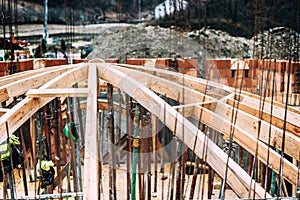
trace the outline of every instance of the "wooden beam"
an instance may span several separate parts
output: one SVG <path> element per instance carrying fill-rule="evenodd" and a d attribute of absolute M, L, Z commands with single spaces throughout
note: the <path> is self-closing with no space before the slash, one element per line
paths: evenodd
<path fill-rule="evenodd" d="M 149 67 L 135 66 L 130 65 L 118 64 L 119 65 L 138 70 L 143 71 L 149 74 L 156 74 L 154 75 L 179 84 L 184 82 L 186 86 L 200 92 L 205 93 L 206 84 L 210 87 L 214 88 L 215 92 L 219 92 L 223 94 L 230 93 L 234 93 L 235 89 L 234 88 L 210 81 L 202 79 L 189 76 L 183 76 L 182 74 L 166 70 Z M 299 125 L 300 117 L 300 111 L 295 109 L 291 107 L 288 107 L 287 122 L 287 130 L 292 133 L 300 136 L 300 129 Z M 246 106 L 247 104 L 255 108 L 259 113 L 260 96 L 248 92 L 242 91 L 240 103 L 244 102 Z M 275 121 L 273 125 L 278 126 L 280 129 L 282 126 L 282 122 L 284 119 L 284 111 L 285 107 L 284 104 L 275 101 L 273 104 L 273 116 L 281 120 L 279 124 Z M 271 100 L 267 98 L 265 101 L 264 112 L 266 113 L 270 113 L 271 105 Z M 207 90 L 206 94 L 211 94 Z M 249 112 L 246 108 L 245 112 Z M 236 97 L 239 94 L 235 94 Z"/>
<path fill-rule="evenodd" d="M 148 86 L 148 88 L 161 94 L 165 94 L 172 99 L 176 100 L 179 93 L 180 97 L 179 101 L 183 103 L 183 96 L 186 104 L 193 103 L 196 101 L 202 102 L 211 101 L 213 102 L 210 104 L 205 104 L 203 107 L 207 108 L 220 116 L 225 117 L 228 119 L 231 118 L 232 110 L 232 106 L 225 103 L 229 99 L 235 95 L 228 95 L 223 99 L 218 100 L 213 97 L 208 96 L 203 94 L 188 87 L 180 85 L 168 80 L 141 72 L 134 71 L 129 69 L 110 66 L 113 68 L 126 72 L 127 76 L 132 76 L 142 84 Z M 274 126 L 270 126 L 269 122 L 265 121 L 261 121 L 261 130 L 259 139 L 268 144 L 269 132 L 269 128 L 271 131 L 271 141 L 277 141 L 271 143 L 272 146 L 281 150 L 282 130 Z M 255 116 L 250 115 L 244 111 L 250 112 L 251 110 L 244 109 L 246 110 L 238 110 L 238 116 L 242 116 L 237 121 L 236 127 L 242 127 L 247 130 L 247 133 L 250 133 L 253 137 L 257 137 L 258 123 L 259 119 Z M 298 151 L 294 149 L 300 148 L 300 139 L 294 136 L 288 132 L 286 132 L 286 144 L 285 153 L 295 158 L 298 158 Z M 186 109 L 184 114 L 187 118 L 189 114 L 193 114 L 192 108 Z M 254 152 L 255 146 L 253 146 L 251 151 Z M 168 89 L 172 87 L 172 91 Z M 195 118 L 198 119 L 199 115 Z M 182 94 L 184 90 L 184 95 Z"/>
<path fill-rule="evenodd" d="M 98 146 L 97 135 L 97 111 L 98 113 L 97 104 L 97 85 L 98 87 L 97 69 L 96 64 L 89 64 L 88 81 L 88 87 L 89 93 L 87 98 L 86 121 L 85 141 L 84 172 L 84 199 L 88 200 L 89 199 L 99 199 L 100 196 L 99 191 L 99 154 L 97 144 Z"/>
<path fill-rule="evenodd" d="M 10 133 L 14 132 L 25 122 L 39 109 L 41 108 L 54 98 L 29 98 L 27 97 L 21 101 L 7 112 L 0 118 L 0 141 L 3 141 L 7 139 L 5 123 L 7 122 L 9 127 Z M 86 72 L 87 66 L 82 67 L 75 68 L 58 76 L 50 81 L 45 85 L 41 88 L 44 89 L 51 88 L 55 86 L 60 86 L 64 88 L 69 87 L 76 83 L 78 79 L 81 79 L 88 76 Z"/>
<path fill-rule="evenodd" d="M 0 77 L 0 86 L 4 86 L 4 85 L 12 83 L 29 77 L 38 74 L 48 71 L 50 71 L 55 70 L 61 68 L 59 69 L 65 68 L 69 68 L 72 66 L 60 66 L 58 67 L 40 68 L 41 69 L 33 70 L 29 70 L 17 73 L 11 75 L 5 76 Z M 73 65 L 72 67 L 74 67 Z"/>
<path fill-rule="evenodd" d="M 142 72 L 125 68 L 118 67 L 111 65 L 111 67 L 116 69 L 122 72 L 128 76 L 133 77 L 137 80 L 142 84 L 147 86 L 150 90 L 156 91 L 160 91 L 162 95 L 163 94 L 167 94 L 167 96 L 171 98 L 180 102 L 185 102 L 185 104 L 196 103 L 209 102 L 213 102 L 217 101 L 217 99 L 197 91 L 195 93 L 193 89 L 186 87 L 185 83 L 177 83 L 174 81 L 170 81 L 170 80 L 159 77 Z M 179 92 L 180 94 L 181 92 L 179 99 L 178 96 Z M 183 90 L 185 94 L 182 94 Z M 169 89 L 172 88 L 172 90 Z"/>
<path fill-rule="evenodd" d="M 130 68 L 135 69 L 146 72 L 150 74 L 155 74 L 155 76 L 166 79 L 172 82 L 179 83 L 179 84 L 184 82 L 185 86 L 189 87 L 193 89 L 202 93 L 205 93 L 204 89 L 207 84 L 210 87 L 214 88 L 215 92 L 219 92 L 223 94 L 230 93 L 234 93 L 235 89 L 231 87 L 209 81 L 202 79 L 189 76 L 182 76 L 182 74 L 161 69 L 153 68 L 149 67 L 145 67 L 126 65 L 121 65 Z M 291 107 L 288 107 L 287 122 L 287 131 L 288 131 L 300 137 L 300 129 L 299 125 L 300 117 L 300 111 L 295 109 Z M 256 113 L 259 113 L 260 98 L 258 95 L 243 91 L 242 92 L 240 102 L 245 104 L 251 106 L 256 109 Z M 273 121 L 273 125 L 277 126 L 278 128 L 282 128 L 282 124 L 284 120 L 284 111 L 285 107 L 284 104 L 275 101 L 273 104 L 273 117 L 275 117 L 275 121 Z M 267 98 L 265 101 L 264 109 L 264 113 L 270 113 L 271 107 L 271 100 Z M 248 112 L 246 113 L 252 114 L 253 110 L 244 109 L 243 111 Z M 240 94 L 236 94 L 232 96 L 231 101 L 235 97 Z M 207 91 L 206 94 L 210 95 L 210 91 Z M 277 118 L 281 121 L 276 121 Z"/>
<path fill-rule="evenodd" d="M 61 89 L 30 89 L 26 94 L 27 97 L 37 98 L 48 97 L 87 97 L 88 93 L 88 89 L 86 88 L 65 88 Z"/>
<path fill-rule="evenodd" d="M 259 99 L 247 96 L 248 95 L 241 95 L 240 102 L 240 109 L 252 115 L 259 117 L 260 110 L 259 107 L 261 104 Z M 300 112 L 293 108 L 289 107 L 288 111 L 286 123 L 286 130 L 291 133 L 292 133 L 298 137 L 300 137 L 300 128 L 299 124 L 300 118 Z M 283 128 L 284 120 L 284 112 L 285 114 L 284 108 L 285 110 L 284 105 L 277 102 L 274 102 L 272 116 L 272 124 L 277 127 L 281 129 Z M 271 116 L 271 114 L 270 116 L 272 104 L 271 106 L 270 100 L 266 100 L 264 104 L 264 108 L 262 118 L 265 121 L 269 121 Z M 232 98 L 227 100 L 227 104 L 231 105 L 236 101 Z"/>
<path fill-rule="evenodd" d="M 270 145 L 275 148 L 280 150 L 282 143 L 282 136 L 283 132 L 281 128 L 283 121 L 275 117 L 272 117 L 273 125 L 270 130 L 270 125 L 268 121 L 270 120 L 270 116 L 267 112 L 262 114 L 262 119 L 260 123 L 260 135 L 259 139 L 267 144 L 269 139 L 269 129 L 270 131 Z M 238 108 L 236 126 L 241 127 L 249 133 L 255 133 L 251 135 L 254 135 L 257 139 L 257 135 L 259 124 L 259 112 L 254 108 L 252 106 L 246 105 L 241 101 Z M 290 132 L 291 128 L 295 126 L 287 122 L 287 127 L 289 127 L 285 134 L 285 148 L 284 152 L 290 156 L 294 158 L 299 158 L 299 154 L 298 150 L 300 149 L 300 137 Z M 217 112 L 221 112 L 225 119 L 230 120 L 233 113 L 231 112 L 236 112 L 237 109 L 231 109 L 227 106 L 221 106 L 215 109 L 219 111 Z M 227 100 L 228 105 L 233 105 L 232 100 Z M 251 114 L 256 117 L 250 117 L 248 113 L 252 113 Z"/>
<path fill-rule="evenodd" d="M 153 114 L 157 116 L 162 121 L 164 118 L 164 106 L 166 106 L 166 110 L 165 125 L 172 131 L 174 131 L 174 123 L 177 122 L 176 136 L 180 138 L 188 147 L 192 149 L 196 138 L 196 143 L 195 154 L 201 158 L 202 158 L 203 149 L 208 149 L 207 161 L 212 168 L 223 178 L 225 173 L 227 155 L 214 143 L 204 135 L 201 131 L 179 113 L 178 113 L 169 105 L 164 103 L 164 101 L 146 87 L 129 76 L 113 68 L 106 64 L 99 64 L 98 69 L 99 73 L 99 77 L 109 82 L 118 87 L 131 96 Z M 228 183 L 238 196 L 246 199 L 251 186 L 253 192 L 255 186 L 255 196 L 262 198 L 265 193 L 264 189 L 259 184 L 252 180 L 252 184 L 250 187 L 251 177 L 231 159 L 230 160 L 228 165 L 229 169 L 227 174 L 228 178 Z M 184 139 L 182 132 L 184 128 Z M 206 148 L 202 148 L 205 143 Z M 195 137 L 196 133 L 199 137 Z M 266 196 L 270 197 L 272 196 L 268 195 Z"/>
<path fill-rule="evenodd" d="M 0 117 L 4 115 L 4 114 L 10 110 L 11 109 L 5 108 L 0 108 Z"/>
<path fill-rule="evenodd" d="M 235 127 L 234 128 L 233 140 L 235 141 L 254 156 L 256 149 L 256 145 L 257 139 L 249 133 L 244 130 L 248 127 L 240 127 L 231 123 L 231 118 L 226 117 L 224 116 L 220 116 L 209 110 L 202 107 L 198 106 L 194 108 L 193 116 L 195 119 L 199 118 L 200 112 L 202 113 L 201 122 L 218 131 L 229 137 L 230 133 L 231 126 Z M 296 181 L 297 173 L 297 167 L 290 162 L 284 158 L 283 175 L 290 183 L 296 184 L 297 180 Z M 278 173 L 279 172 L 280 156 L 275 150 L 269 149 L 270 154 L 269 155 L 269 167 Z M 267 163 L 268 147 L 266 144 L 261 141 L 258 141 L 258 159 L 265 164 Z M 237 118 L 237 123 L 241 119 Z"/>
<path fill-rule="evenodd" d="M 0 102 L 2 102 L 25 93 L 30 89 L 39 87 L 58 76 L 71 69 L 73 68 L 60 68 L 53 70 L 44 72 L 36 74 L 37 75 L 26 77 L 28 78 L 23 79 L 13 82 L 10 83 L 0 87 Z"/>
<path fill-rule="evenodd" d="M 208 80 L 194 77 L 186 75 L 184 75 L 181 73 L 171 71 L 163 69 L 156 68 L 150 67 L 137 66 L 124 64 L 113 64 L 116 66 L 121 66 L 151 74 L 164 79 L 177 83 L 182 84 L 184 81 L 184 85 L 188 87 L 192 88 L 200 92 L 205 94 L 209 94 L 210 92 L 205 90 L 207 90 L 206 84 L 207 85 L 216 89 L 215 92 L 218 92 L 224 96 L 227 94 L 234 92 L 234 88 Z"/>

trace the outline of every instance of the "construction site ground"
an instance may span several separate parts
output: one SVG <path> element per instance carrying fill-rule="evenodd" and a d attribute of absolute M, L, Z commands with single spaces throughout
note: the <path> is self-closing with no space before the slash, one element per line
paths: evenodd
<path fill-rule="evenodd" d="M 167 199 L 170 181 L 171 179 L 170 169 L 170 165 L 168 162 L 165 166 L 165 173 L 160 173 L 158 172 L 157 193 L 153 192 L 154 180 L 154 164 L 152 164 L 151 181 L 152 181 L 151 188 L 152 193 L 150 199 L 159 200 Z M 121 164 L 119 168 L 118 166 L 116 171 L 117 193 L 117 199 L 121 200 L 126 198 L 127 189 L 126 178 L 127 180 L 126 171 L 126 164 Z M 101 184 L 101 199 L 109 199 L 109 165 L 103 165 L 102 173 L 103 173 Z M 22 174 L 21 170 L 15 170 L 14 174 L 16 182 L 15 183 L 16 199 L 22 199 L 24 196 L 24 188 L 21 174 Z M 221 183 L 221 179 L 215 174 L 215 179 L 213 192 L 212 199 L 218 199 L 219 194 L 219 190 Z M 34 182 L 30 182 L 27 180 L 29 195 L 34 197 L 36 193 L 35 192 L 39 186 L 38 181 Z M 190 193 L 190 187 L 192 180 L 192 175 L 186 176 L 184 190 L 186 195 L 185 199 L 189 199 L 188 197 Z M 226 199 L 236 199 L 237 197 L 231 189 L 227 188 L 226 191 Z M 62 190 L 63 193 L 73 192 L 73 185 L 71 185 L 71 191 L 67 191 L 67 178 L 64 178 Z M 204 188 L 204 195 L 203 199 L 207 199 L 207 174 L 201 177 L 205 179 Z M 200 174 L 197 178 L 197 183 L 195 189 L 195 198 L 198 199 L 198 193 Z M 138 187 L 138 177 L 137 175 L 136 196 L 138 197 L 139 188 Z M 52 192 L 57 195 L 59 192 L 57 188 Z M 3 189 L 0 192 L 0 198 L 3 199 Z M 10 199 L 10 191 L 8 188 L 7 193 Z M 4 188 L 3 187 L 3 182 L 0 183 L 0 188 Z M 201 196 L 202 192 L 200 188 L 200 199 L 202 199 Z M 66 199 L 75 199 L 74 197 L 70 197 Z M 158 165 L 158 171 L 159 171 L 161 165 Z M 187 188 L 186 185 L 187 181 L 189 183 Z M 72 180 L 72 176 L 69 178 Z M 82 169 L 83 172 L 83 166 Z M 43 191 L 43 189 L 40 190 Z"/>

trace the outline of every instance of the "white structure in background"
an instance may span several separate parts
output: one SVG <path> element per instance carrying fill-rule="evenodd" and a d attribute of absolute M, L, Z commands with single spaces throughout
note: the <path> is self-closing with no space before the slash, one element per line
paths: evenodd
<path fill-rule="evenodd" d="M 178 11 L 181 10 L 185 10 L 187 8 L 188 2 L 183 0 L 167 0 L 156 6 L 154 11 L 155 13 L 155 19 L 159 19 L 165 17 L 165 15 L 169 15 L 173 13 L 175 9 L 174 8 L 174 1 L 176 1 L 176 8 Z"/>

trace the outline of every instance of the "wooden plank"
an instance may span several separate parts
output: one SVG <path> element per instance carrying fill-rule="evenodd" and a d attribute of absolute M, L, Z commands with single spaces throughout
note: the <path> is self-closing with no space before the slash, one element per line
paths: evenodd
<path fill-rule="evenodd" d="M 207 93 L 209 91 L 206 91 L 207 89 L 206 85 L 208 84 L 210 86 L 216 88 L 219 92 L 223 94 L 230 93 L 234 92 L 234 88 L 218 83 L 204 79 L 183 75 L 183 74 L 163 69 L 149 67 L 137 66 L 121 64 L 115 64 L 115 66 L 121 66 L 142 71 L 146 73 L 151 74 L 170 81 L 181 84 L 184 82 L 184 85 L 191 88 L 203 93 Z"/>
<path fill-rule="evenodd" d="M 39 109 L 45 105 L 54 98 L 29 98 L 27 97 L 24 99 L 3 115 L 0 119 L 0 141 L 6 140 L 7 136 L 5 130 L 5 123 L 8 122 L 9 129 L 12 134 L 14 132 L 25 122 Z M 85 72 L 87 67 L 85 66 L 83 67 L 79 67 L 68 71 L 58 76 L 50 81 L 45 85 L 40 88 L 44 89 L 61 86 L 63 88 L 72 86 L 77 80 L 88 76 Z"/>
<path fill-rule="evenodd" d="M 10 83 L 0 87 L 0 92 L 1 90 L 0 97 L 0 102 L 2 102 L 25 93 L 30 89 L 39 87 L 58 76 L 63 73 L 71 69 L 72 68 L 60 68 L 54 70 L 48 71 L 41 73 L 35 74 L 37 75 L 26 77 L 28 78 L 23 79 L 13 82 Z"/>
<path fill-rule="evenodd" d="M 292 133 L 297 136 L 300 137 L 300 128 L 299 124 L 300 118 L 300 111 L 297 110 L 290 107 L 288 107 L 288 110 L 286 123 L 286 130 L 291 133 Z M 256 98 L 250 97 L 246 95 L 242 95 L 240 101 L 240 105 L 245 105 L 243 110 L 248 112 L 248 113 L 256 116 L 259 115 L 259 110 L 260 100 Z M 272 113 L 273 117 L 273 125 L 278 126 L 276 127 L 281 128 L 283 127 L 285 110 L 284 105 L 279 103 L 280 102 L 274 102 L 273 111 Z M 266 99 L 263 112 L 264 112 L 263 116 L 263 120 L 268 121 L 269 121 L 270 117 L 271 110 L 272 104 L 271 106 L 270 100 Z M 231 101 L 227 101 L 228 104 L 232 104 L 234 100 L 232 98 Z M 251 106 L 248 108 L 246 107 Z"/>
<path fill-rule="evenodd" d="M 48 97 L 87 97 L 88 93 L 88 89 L 86 88 L 64 88 L 62 89 L 29 89 L 27 93 L 26 94 L 27 97 L 37 98 Z"/>
<path fill-rule="evenodd" d="M 234 127 L 234 131 L 233 140 L 235 141 L 254 156 L 256 149 L 256 145 L 257 139 L 249 133 L 244 130 L 247 127 L 239 127 L 231 123 L 231 116 L 229 119 L 224 117 L 225 116 L 220 116 L 209 110 L 205 108 L 197 106 L 194 110 L 193 115 L 196 119 L 199 118 L 200 112 L 202 112 L 201 122 L 222 133 L 229 138 L 231 125 Z M 296 184 L 297 180 L 296 181 L 297 173 L 297 167 L 290 162 L 284 158 L 283 174 L 283 178 L 284 176 L 290 183 Z M 269 167 L 278 173 L 279 172 L 280 156 L 275 150 L 269 149 L 270 152 L 269 157 Z M 268 147 L 264 142 L 258 141 L 258 159 L 265 164 L 267 163 Z M 239 119 L 238 118 L 237 123 Z"/>
<path fill-rule="evenodd" d="M 61 66 L 59 67 L 43 68 L 35 70 L 30 70 L 21 72 L 6 76 L 0 77 L 0 86 L 3 86 L 10 83 L 24 79 L 34 75 L 48 71 L 50 71 L 55 70 L 61 68 L 59 69 L 66 68 L 70 68 L 70 66 L 68 67 L 61 67 Z"/>
<path fill-rule="evenodd" d="M 271 145 L 277 149 L 281 150 L 282 140 L 282 132 L 283 121 L 273 116 L 272 118 L 273 126 L 270 127 L 269 123 L 270 117 L 271 117 L 269 113 L 264 112 L 262 115 L 262 120 L 260 124 L 260 135 L 259 139 L 267 144 L 269 139 L 269 128 L 270 129 L 270 138 Z M 240 101 L 239 105 L 236 125 L 242 127 L 246 131 L 250 133 L 255 133 L 255 137 L 257 135 L 259 120 L 259 114 L 258 110 L 257 110 L 248 104 L 241 102 Z M 292 157 L 297 159 L 299 156 L 300 142 L 300 138 L 296 135 L 290 132 L 292 127 L 293 130 L 299 129 L 300 127 L 294 125 L 287 122 L 287 127 L 289 127 L 285 134 L 285 153 Z M 218 109 L 220 110 L 223 109 L 224 116 L 228 119 L 232 116 L 232 109 L 223 107 Z M 228 99 L 227 102 L 229 105 L 233 105 L 235 103 L 230 99 Z M 256 119 L 248 116 L 250 115 L 247 114 L 251 114 L 256 117 Z"/>
<path fill-rule="evenodd" d="M 11 109 L 5 108 L 0 108 L 0 117 L 4 115 L 4 114 L 10 110 Z"/>
<path fill-rule="evenodd" d="M 222 177 L 224 178 L 227 155 L 214 143 L 209 139 L 196 127 L 179 113 L 178 113 L 170 106 L 166 103 L 166 120 L 165 125 L 172 131 L 174 131 L 174 123 L 177 122 L 176 136 L 186 143 L 185 144 L 191 148 L 193 148 L 196 133 L 198 135 L 196 144 L 195 153 L 198 157 L 202 158 L 203 149 L 208 150 L 207 161 L 212 168 Z M 98 69 L 99 77 L 113 84 L 131 96 L 153 114 L 157 116 L 162 121 L 164 118 L 164 101 L 142 84 L 133 79 L 129 76 L 105 64 L 99 64 Z M 238 196 L 244 198 L 248 198 L 248 192 L 251 186 L 253 192 L 254 186 L 255 186 L 256 197 L 263 197 L 265 193 L 264 189 L 259 184 L 252 180 L 252 185 L 250 186 L 251 179 L 248 174 L 231 159 L 230 159 L 228 165 L 229 169 L 227 174 L 228 178 L 228 183 Z M 203 148 L 203 143 L 208 147 Z M 182 132 L 184 128 L 184 139 Z M 207 143 L 204 143 L 205 139 Z M 267 195 L 268 197 L 272 196 Z"/>
<path fill-rule="evenodd" d="M 100 196 L 99 191 L 99 154 L 97 146 L 97 110 L 98 112 L 97 105 L 97 89 L 98 83 L 97 72 L 97 68 L 95 64 L 89 64 L 88 81 L 88 87 L 89 93 L 87 99 L 86 120 L 85 141 L 84 174 L 84 199 L 88 200 L 89 199 L 99 199 Z"/>

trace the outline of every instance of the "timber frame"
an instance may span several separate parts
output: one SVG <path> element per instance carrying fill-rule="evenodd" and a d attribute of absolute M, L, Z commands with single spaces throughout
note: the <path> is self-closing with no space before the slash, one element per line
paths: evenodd
<path fill-rule="evenodd" d="M 300 139 L 300 112 L 289 107 L 286 121 L 284 119 L 284 105 L 277 102 L 272 105 L 270 100 L 266 100 L 263 110 L 259 108 L 260 102 L 260 97 L 246 92 L 241 92 L 229 87 L 205 80 L 187 76 L 174 72 L 148 67 L 102 63 L 85 63 L 67 66 L 54 67 L 28 71 L 5 77 L 0 77 L 0 101 L 9 104 L 14 98 L 24 95 L 28 96 L 10 109 L 0 108 L 0 141 L 6 140 L 6 122 L 10 133 L 14 132 L 41 108 L 57 97 L 63 98 L 70 97 L 88 97 L 84 107 L 86 111 L 85 134 L 84 183 L 83 192 L 84 199 L 99 199 L 99 152 L 97 148 L 97 134 L 98 124 L 97 113 L 99 109 L 107 109 L 107 102 L 97 100 L 101 86 L 100 80 L 111 84 L 131 97 L 159 119 L 179 138 L 199 157 L 203 159 L 204 151 L 207 152 L 207 162 L 223 179 L 226 171 L 227 154 L 194 125 L 187 118 L 193 118 L 223 134 L 226 138 L 230 138 L 253 155 L 257 154 L 257 159 L 278 173 L 280 169 L 280 154 L 275 151 L 281 149 L 283 132 L 282 127 L 286 123 L 285 144 L 284 153 L 296 160 L 299 159 Z M 256 182 L 233 160 L 229 158 L 227 176 L 227 183 L 240 198 L 248 198 L 249 190 L 257 198 L 271 197 L 260 184 Z M 298 169 L 296 165 L 284 158 L 282 175 L 284 179 L 296 186 Z M 181 103 L 180 106 L 172 107 L 159 97 L 156 93 L 162 94 Z M 73 88 L 74 84 L 87 81 L 87 87 Z M 230 131 L 233 126 L 235 134 L 231 135 Z M 236 123 L 230 122 L 234 115 Z"/>

